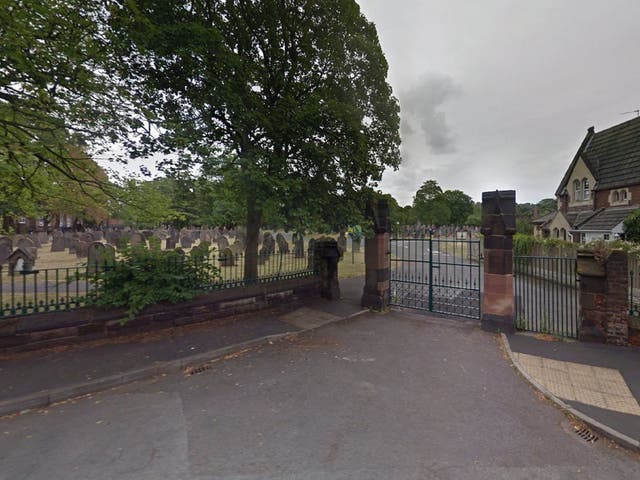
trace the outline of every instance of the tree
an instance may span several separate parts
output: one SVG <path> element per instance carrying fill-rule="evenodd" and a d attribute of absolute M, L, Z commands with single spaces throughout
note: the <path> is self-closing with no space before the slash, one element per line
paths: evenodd
<path fill-rule="evenodd" d="M 640 243 L 640 209 L 637 209 L 627 217 L 624 221 L 624 234 L 625 240 L 633 242 Z"/>
<path fill-rule="evenodd" d="M 465 225 L 468 217 L 473 213 L 474 203 L 470 196 L 459 190 L 447 190 L 442 194 L 451 212 L 450 223 L 457 225 Z"/>
<path fill-rule="evenodd" d="M 451 218 L 451 210 L 444 196 L 441 188 L 435 180 L 426 180 L 415 194 L 413 202 L 413 209 L 416 216 L 419 221 L 426 225 L 445 225 L 449 223 Z"/>
<path fill-rule="evenodd" d="M 32 207 L 24 203 L 32 193 L 39 197 L 55 190 L 42 183 L 42 179 L 54 175 L 91 188 L 102 188 L 106 179 L 95 168 L 89 155 L 90 151 L 127 137 L 133 126 L 138 125 L 127 93 L 114 73 L 114 60 L 107 26 L 108 10 L 103 0 L 6 0 L 0 10 L 0 166 L 0 191 L 20 189 L 19 195 L 12 194 L 26 211 Z M 76 147 L 83 147 L 79 156 Z"/>
<path fill-rule="evenodd" d="M 265 0 L 261 1 L 131 0 L 113 10 L 113 28 L 122 33 L 118 45 L 129 45 L 122 53 L 123 76 L 129 78 L 129 88 L 148 105 L 150 116 L 159 125 L 161 134 L 145 138 L 145 146 L 179 153 L 179 158 L 164 165 L 173 170 L 188 170 L 199 164 L 207 174 L 224 182 L 242 197 L 247 229 L 246 251 L 250 259 L 257 250 L 259 230 L 267 216 L 279 215 L 298 225 L 334 220 L 337 209 L 345 216 L 358 216 L 360 190 L 379 181 L 385 168 L 399 166 L 399 107 L 386 80 L 387 66 L 374 25 L 365 18 L 354 0 Z M 245 262 L 245 278 L 256 277 L 257 262 Z"/>

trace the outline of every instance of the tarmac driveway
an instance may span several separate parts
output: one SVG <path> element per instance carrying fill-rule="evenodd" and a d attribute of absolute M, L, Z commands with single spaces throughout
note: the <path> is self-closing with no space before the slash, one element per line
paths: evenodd
<path fill-rule="evenodd" d="M 608 443 L 604 438 L 592 445 L 579 438 L 565 416 L 540 397 L 515 372 L 505 358 L 495 337 L 482 331 L 474 324 L 433 318 L 396 311 L 387 315 L 368 314 L 349 321 L 333 324 L 301 336 L 237 354 L 217 362 L 192 375 L 173 375 L 135 384 L 16 417 L 0 419 L 0 478 L 13 479 L 312 479 L 640 479 L 639 458 Z"/>

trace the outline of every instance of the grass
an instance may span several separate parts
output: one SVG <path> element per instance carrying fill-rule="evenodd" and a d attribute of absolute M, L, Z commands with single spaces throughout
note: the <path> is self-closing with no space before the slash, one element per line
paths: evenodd
<path fill-rule="evenodd" d="M 338 278 L 344 279 L 356 277 L 365 275 L 364 248 L 361 251 L 352 255 L 352 251 L 347 251 L 342 259 L 338 264 Z"/>

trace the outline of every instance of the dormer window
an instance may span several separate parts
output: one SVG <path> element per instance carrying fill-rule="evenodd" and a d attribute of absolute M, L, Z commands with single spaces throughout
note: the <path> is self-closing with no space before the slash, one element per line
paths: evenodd
<path fill-rule="evenodd" d="M 583 198 L 584 200 L 588 200 L 590 197 L 590 193 L 589 180 L 586 178 L 585 177 L 582 181 L 583 191 Z"/>
<path fill-rule="evenodd" d="M 622 193 L 622 200 L 626 201 L 628 197 L 627 191 L 625 190 L 623 190 Z"/>
<path fill-rule="evenodd" d="M 613 194 L 613 202 L 619 202 L 620 200 L 620 195 L 618 191 L 614 191 Z"/>
<path fill-rule="evenodd" d="M 582 200 L 581 184 L 580 181 L 576 179 L 574 182 L 574 201 L 578 201 Z"/>

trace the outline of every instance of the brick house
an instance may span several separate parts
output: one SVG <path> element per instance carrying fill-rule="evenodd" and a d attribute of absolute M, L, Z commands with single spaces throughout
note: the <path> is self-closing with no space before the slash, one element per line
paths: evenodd
<path fill-rule="evenodd" d="M 612 240 L 623 236 L 623 221 L 631 213 L 640 206 L 640 116 L 596 133 L 594 127 L 590 127 L 556 191 L 558 210 L 550 214 L 533 221 L 535 235 L 584 243 L 597 239 Z"/>

